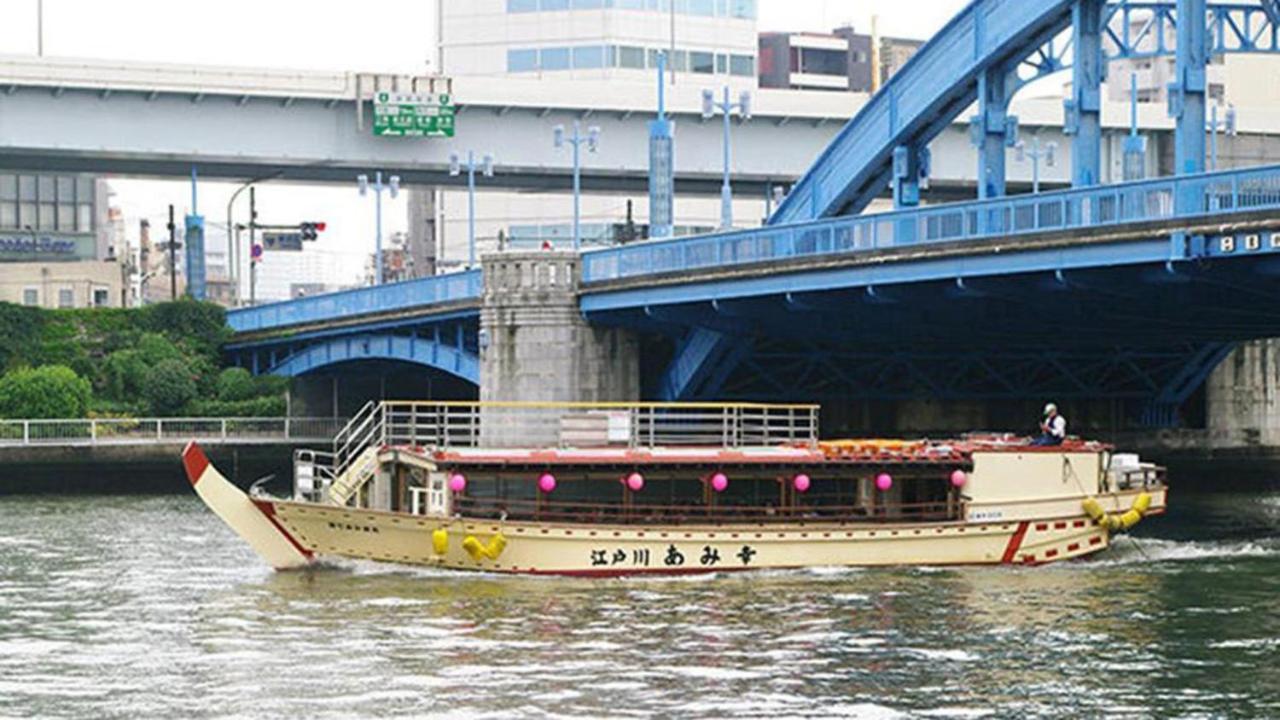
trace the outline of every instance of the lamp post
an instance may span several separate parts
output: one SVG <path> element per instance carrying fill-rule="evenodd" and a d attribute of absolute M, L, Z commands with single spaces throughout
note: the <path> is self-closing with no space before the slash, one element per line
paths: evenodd
<path fill-rule="evenodd" d="M 1056 157 L 1058 146 L 1056 142 L 1049 142 L 1042 146 L 1038 134 L 1032 137 L 1032 147 L 1028 150 L 1024 142 L 1018 142 L 1015 146 L 1017 162 L 1023 162 L 1028 158 L 1032 160 L 1033 180 L 1033 194 L 1038 194 L 1040 190 L 1040 160 L 1044 160 L 1047 167 L 1054 167 L 1056 163 Z"/>
<path fill-rule="evenodd" d="M 571 137 L 566 136 L 566 130 L 564 125 L 556 125 L 553 132 L 553 140 L 555 148 L 561 148 L 567 143 L 573 146 L 573 207 L 572 246 L 575 251 L 580 249 L 581 242 L 580 231 L 580 200 L 581 192 L 580 169 L 580 148 L 584 142 L 587 146 L 588 152 L 594 153 L 598 150 L 600 130 L 596 125 L 588 128 L 586 135 L 582 134 L 580 121 L 575 120 L 573 124 L 573 133 Z"/>
<path fill-rule="evenodd" d="M 465 168 L 467 172 L 468 182 L 468 268 L 474 267 L 476 263 L 475 203 L 475 181 L 477 166 L 475 152 L 468 149 Z M 483 156 L 480 168 L 485 177 L 494 177 L 494 158 L 492 154 L 486 152 Z M 459 153 L 450 153 L 450 175 L 456 177 L 460 175 L 463 169 Z"/>
<path fill-rule="evenodd" d="M 1235 136 L 1237 132 L 1237 114 L 1233 105 L 1229 105 L 1223 119 L 1219 121 L 1218 106 L 1215 102 L 1211 109 L 1211 117 L 1208 123 L 1208 129 L 1211 135 L 1210 170 L 1218 170 L 1218 133 L 1220 126 L 1226 136 Z"/>
<path fill-rule="evenodd" d="M 386 185 L 384 185 L 381 171 L 376 171 L 374 182 L 370 184 L 368 176 L 363 174 L 359 175 L 357 179 L 360 195 L 366 197 L 370 189 L 374 189 L 375 197 L 375 277 L 374 284 L 380 286 L 383 282 L 382 243 L 382 193 L 384 189 L 389 191 L 390 196 L 394 199 L 398 195 L 400 183 L 400 178 L 394 175 L 390 176 Z"/>
<path fill-rule="evenodd" d="M 716 102 L 714 90 L 704 89 L 702 96 L 702 116 L 704 120 L 709 120 L 719 111 L 724 117 L 723 134 L 723 153 L 724 169 L 722 189 L 722 229 L 727 230 L 732 229 L 732 193 L 730 181 L 731 165 L 731 146 L 730 139 L 731 119 L 734 109 L 739 110 L 744 121 L 751 118 L 751 95 L 749 91 L 742 91 L 737 102 L 732 101 L 730 97 L 730 88 L 726 85 L 723 89 L 723 99 Z"/>

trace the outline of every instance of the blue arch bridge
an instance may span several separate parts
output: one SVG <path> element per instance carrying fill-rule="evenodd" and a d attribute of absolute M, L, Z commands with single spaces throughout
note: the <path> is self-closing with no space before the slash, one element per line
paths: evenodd
<path fill-rule="evenodd" d="M 1205 172 L 1205 67 L 1212 55 L 1280 50 L 1280 3 L 1133 2 L 1093 0 L 974 0 L 936 36 L 841 130 L 763 227 L 585 252 L 504 253 L 484 258 L 481 269 L 232 311 L 232 359 L 260 374 L 360 376 L 370 362 L 415 369 L 443 394 L 512 400 L 741 399 L 818 400 L 836 409 L 838 425 L 885 430 L 911 424 L 910 408 L 922 402 L 945 402 L 966 425 L 1024 423 L 1028 405 L 1052 398 L 1069 403 L 1092 425 L 1158 427 L 1200 422 L 1197 399 L 1208 375 L 1241 342 L 1280 336 L 1280 165 Z M 1100 91 L 1109 59 L 1176 55 L 1169 113 L 1176 119 L 1174 175 L 1100 186 Z M 1006 196 L 1004 156 L 1017 137 L 1017 121 L 1006 112 L 1015 93 L 1031 81 L 1063 70 L 1071 73 L 1072 96 L 1064 104 L 1074 186 L 1066 191 Z M 980 189 L 973 201 L 919 206 L 931 139 L 976 102 L 972 124 Z M 862 213 L 887 185 L 894 191 L 893 212 Z"/>

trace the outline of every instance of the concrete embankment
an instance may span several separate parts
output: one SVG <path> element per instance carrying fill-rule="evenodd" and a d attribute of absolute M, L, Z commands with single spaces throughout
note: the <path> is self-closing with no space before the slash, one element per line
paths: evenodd
<path fill-rule="evenodd" d="M 30 493 L 144 493 L 190 491 L 180 459 L 183 442 L 145 445 L 111 445 L 68 447 L 0 447 L 0 495 Z M 265 476 L 275 475 L 268 487 L 281 493 L 291 484 L 293 445 L 228 444 L 206 446 L 207 455 L 227 477 L 244 489 Z"/>

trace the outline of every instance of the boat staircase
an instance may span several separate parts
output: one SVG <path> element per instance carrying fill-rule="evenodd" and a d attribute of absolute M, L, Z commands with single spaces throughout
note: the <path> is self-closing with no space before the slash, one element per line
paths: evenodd
<path fill-rule="evenodd" d="M 319 453 L 312 451 L 298 451 L 295 455 L 295 474 L 300 462 L 307 463 L 314 473 L 324 480 L 317 499 L 339 506 L 347 505 L 360 489 L 376 475 L 381 453 L 386 444 L 386 427 L 384 405 L 370 401 L 334 436 L 332 453 Z"/>

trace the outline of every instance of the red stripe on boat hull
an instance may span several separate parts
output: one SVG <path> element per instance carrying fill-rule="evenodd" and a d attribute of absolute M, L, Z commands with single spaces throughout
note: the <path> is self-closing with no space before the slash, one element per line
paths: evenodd
<path fill-rule="evenodd" d="M 1004 565 L 1012 563 L 1025 537 L 1029 524 L 1027 521 L 1022 521 L 1011 538 L 1006 548 L 1001 561 Z"/>
<path fill-rule="evenodd" d="M 251 500 L 254 504 L 272 524 L 301 554 L 309 560 L 314 559 L 314 553 L 300 544 L 280 523 L 276 517 L 274 507 L 272 503 L 268 501 L 258 500 Z"/>

